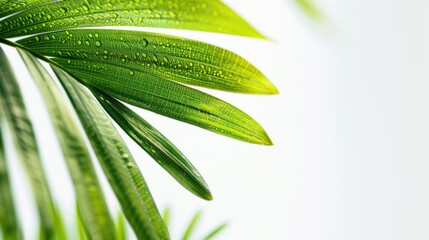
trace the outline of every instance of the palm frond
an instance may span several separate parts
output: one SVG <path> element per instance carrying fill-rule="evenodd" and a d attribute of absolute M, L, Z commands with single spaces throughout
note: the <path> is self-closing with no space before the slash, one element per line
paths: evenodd
<path fill-rule="evenodd" d="M 155 33 L 119 30 L 99 29 L 114 26 L 169 28 L 193 30 L 260 38 L 265 38 L 242 18 L 220 0 L 198 0 L 176 1 L 150 0 L 0 0 L 0 42 L 18 49 L 44 99 L 64 155 L 76 191 L 78 216 L 81 232 L 81 239 L 124 239 L 124 221 L 115 226 L 111 218 L 89 153 L 92 148 L 101 167 L 122 208 L 124 215 L 139 239 L 170 239 L 169 234 L 138 166 L 111 120 L 112 119 L 143 149 L 181 184 L 191 192 L 204 199 L 212 199 L 209 188 L 200 174 L 186 157 L 162 134 L 120 101 L 245 142 L 267 145 L 273 144 L 262 126 L 251 117 L 231 104 L 191 87 L 196 86 L 232 92 L 252 94 L 277 94 L 277 89 L 264 74 L 249 62 L 235 53 L 216 46 L 188 39 Z M 39 214 L 41 239 L 65 239 L 64 226 L 53 202 L 38 151 L 38 147 L 31 121 L 28 116 L 20 89 L 6 56 L 0 48 L 0 111 L 8 124 L 16 148 L 31 183 Z M 2 158 L 0 165 L 0 190 L 6 193 L 0 200 L 10 207 L 13 200 L 7 173 L 6 162 Z M 19 226 L 14 213 L 10 211 L 11 223 L 0 223 L 11 234 L 20 234 Z M 59 85 L 37 59 L 45 61 L 52 67 L 59 81 Z M 222 224 L 206 236 L 214 236 L 224 228 Z M 198 219 L 187 230 L 189 236 Z M 80 130 L 77 119 L 81 122 L 84 134 Z M 85 142 L 85 134 L 89 141 L 90 147 Z M 62 93 L 60 86 L 65 90 L 66 94 Z"/>

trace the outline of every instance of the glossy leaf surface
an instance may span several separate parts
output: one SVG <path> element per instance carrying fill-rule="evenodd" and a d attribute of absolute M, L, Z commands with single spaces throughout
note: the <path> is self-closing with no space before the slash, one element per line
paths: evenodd
<path fill-rule="evenodd" d="M 86 84 L 99 89 L 112 96 L 136 106 L 185 122 L 189 123 L 226 136 L 253 143 L 271 145 L 271 141 L 265 131 L 258 123 L 245 113 L 231 105 L 223 101 L 204 93 L 173 82 L 161 79 L 125 68 L 92 61 L 76 60 L 68 60 L 60 58 L 51 59 Z"/>
<path fill-rule="evenodd" d="M 169 235 L 158 211 L 144 179 L 138 167 L 131 154 L 108 117 L 103 111 L 93 96 L 74 79 L 56 67 L 54 67 L 54 71 L 60 80 L 70 99 L 80 119 L 107 178 L 122 207 L 124 213 L 139 239 L 169 239 Z"/>
<path fill-rule="evenodd" d="M 146 121 L 126 106 L 108 95 L 94 89 L 94 94 L 102 106 L 124 131 L 140 146 L 150 155 L 181 184 L 190 191 L 199 197 L 210 200 L 212 197 L 207 185 L 201 175 L 183 154 L 165 137 L 156 129 Z"/>
<path fill-rule="evenodd" d="M 177 81 L 187 84 L 234 92 L 260 94 L 276 94 L 278 89 L 255 67 L 237 54 L 213 45 L 187 39 L 160 34 L 134 31 L 106 30 L 92 29 L 64 31 L 39 35 L 18 41 L 18 43 L 42 55 L 70 59 L 76 59 L 96 61 L 102 63 L 125 67 L 131 69 L 163 79 Z"/>
<path fill-rule="evenodd" d="M 30 9 L 36 6 L 37 6 L 48 3 L 54 1 L 52 0 L 0 0 L 0 18 L 7 16 L 10 14 L 16 13 L 21 11 Z"/>
<path fill-rule="evenodd" d="M 232 34 L 252 37 L 263 38 L 263 36 L 255 30 L 244 20 L 228 7 L 218 0 L 197 0 L 175 1 L 151 0 L 153 1 L 141 0 L 92 0 L 78 1 L 66 0 L 43 6 L 18 14 L 7 19 L 0 23 L 0 37 L 14 37 L 37 33 L 62 30 L 79 27 L 102 26 L 132 26 L 166 28 L 197 30 Z"/>

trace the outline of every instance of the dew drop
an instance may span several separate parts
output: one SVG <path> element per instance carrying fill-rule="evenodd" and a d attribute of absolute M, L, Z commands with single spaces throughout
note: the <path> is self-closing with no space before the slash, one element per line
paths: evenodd
<path fill-rule="evenodd" d="M 90 46 L 90 42 L 87 40 L 86 39 L 85 44 L 88 46 Z"/>
<path fill-rule="evenodd" d="M 98 48 L 99 47 L 101 46 L 101 42 L 100 41 L 96 41 L 95 44 Z"/>
<path fill-rule="evenodd" d="M 135 74 L 133 73 L 135 72 L 131 71 L 128 73 L 132 76 Z"/>
<path fill-rule="evenodd" d="M 146 47 L 149 43 L 150 42 L 146 39 L 143 39 L 142 44 L 143 47 Z"/>
<path fill-rule="evenodd" d="M 80 40 L 78 40 L 78 45 L 81 45 L 82 43 L 82 41 Z"/>

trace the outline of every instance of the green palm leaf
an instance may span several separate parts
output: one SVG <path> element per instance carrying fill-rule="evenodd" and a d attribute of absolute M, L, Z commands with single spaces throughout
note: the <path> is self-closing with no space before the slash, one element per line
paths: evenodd
<path fill-rule="evenodd" d="M 124 67 L 151 75 L 158 78 L 176 81 L 187 84 L 228 91 L 244 93 L 269 94 L 276 94 L 277 90 L 259 70 L 243 58 L 227 50 L 211 45 L 187 39 L 160 34 L 143 32 L 131 31 L 87 29 L 83 30 L 72 30 L 39 35 L 18 41 L 18 43 L 42 55 L 70 59 L 89 60 Z"/>
<path fill-rule="evenodd" d="M 22 237 L 21 227 L 20 227 L 17 214 L 16 214 L 12 188 L 9 176 L 7 163 L 4 150 L 2 130 L 3 118 L 1 111 L 0 112 L 0 207 L 0 221 L 1 233 L 2 239 L 8 240 L 21 239 Z"/>
<path fill-rule="evenodd" d="M 124 217 L 122 213 L 119 213 L 117 217 L 116 224 L 116 239 L 119 240 L 125 240 L 127 239 L 126 224 Z"/>
<path fill-rule="evenodd" d="M 68 60 L 60 58 L 54 58 L 53 61 L 86 84 L 99 89 L 110 95 L 133 105 L 185 122 L 189 123 L 214 132 L 240 140 L 259 144 L 272 145 L 271 141 L 265 131 L 258 123 L 245 113 L 231 105 L 223 101 L 204 93 L 173 82 L 161 79 L 125 68 L 93 61 L 77 60 Z"/>
<path fill-rule="evenodd" d="M 52 65 L 75 110 L 98 160 L 124 212 L 125 216 L 139 239 L 169 239 L 169 235 L 139 168 L 111 121 L 109 115 L 145 150 L 181 184 L 196 195 L 211 200 L 211 193 L 200 174 L 180 151 L 156 129 L 118 100 L 239 140 L 257 144 L 272 145 L 271 141 L 265 131 L 254 119 L 235 107 L 214 97 L 184 85 L 190 85 L 240 93 L 261 94 L 274 94 L 278 91 L 259 70 L 237 54 L 206 43 L 155 33 L 100 29 L 81 29 L 89 27 L 124 26 L 184 29 L 237 35 L 259 38 L 265 38 L 220 0 L 190 0 L 184 1 L 139 0 L 0 0 L 0 42 L 25 51 L 19 51 L 41 91 L 50 114 L 74 184 L 82 233 L 81 237 L 87 239 L 105 239 L 124 238 L 120 223 L 116 232 L 110 216 L 91 161 L 87 146 L 66 100 L 55 82 L 34 56 Z M 4 53 L 0 51 L 0 109 L 8 123 L 18 152 L 31 182 L 40 218 L 40 239 L 65 239 L 64 226 L 54 206 L 45 177 L 31 123 L 17 83 Z M 0 179 L 0 188 L 7 189 L 8 181 Z M 4 200 L 0 196 L 0 201 L 11 201 L 11 194 L 7 193 Z M 191 233 L 196 220 L 191 223 L 187 236 Z M 0 176 L 6 176 L 2 170 L 0 164 Z M 25 37 L 16 42 L 14 37 Z"/>
<path fill-rule="evenodd" d="M 55 210 L 52 198 L 49 189 L 40 158 L 37 144 L 31 121 L 29 119 L 19 86 L 12 72 L 10 65 L 4 52 L 0 48 L 0 98 L 1 108 L 6 119 L 15 144 L 15 147 L 26 171 L 28 177 L 36 200 L 40 221 L 40 238 L 45 239 L 54 239 L 54 228 Z"/>
<path fill-rule="evenodd" d="M 137 0 L 133 1 L 125 0 L 86 0 L 84 1 L 61 1 L 29 10 L 5 19 L 0 25 L 0 36 L 5 38 L 21 36 L 30 34 L 68 29 L 78 27 L 103 26 L 130 26 L 187 29 L 233 34 L 252 37 L 263 38 L 263 36 L 255 30 L 244 20 L 219 0 L 190 0 L 174 2 L 159 0 L 148 1 L 144 0 Z"/>
<path fill-rule="evenodd" d="M 47 3 L 54 1 L 52 0 L 1 0 L 0 3 L 0 18 L 7 16 L 7 15 L 15 13 L 32 8 L 33 7 L 41 5 Z"/>
<path fill-rule="evenodd" d="M 156 129 L 126 106 L 113 98 L 97 90 L 94 90 L 94 94 L 100 103 L 107 112 L 130 137 L 150 155 L 182 185 L 191 192 L 200 197 L 208 200 L 213 199 L 207 185 L 200 174 L 184 155 L 166 138 Z"/>
<path fill-rule="evenodd" d="M 144 179 L 128 149 L 107 116 L 103 111 L 96 101 L 93 96 L 74 79 L 67 75 L 59 69 L 54 66 L 54 70 L 60 80 L 77 112 L 102 167 L 121 205 L 125 215 L 129 221 L 139 239 L 169 239 L 168 232 L 164 225 L 147 186 Z"/>
<path fill-rule="evenodd" d="M 90 155 L 83 137 L 75 120 L 60 90 L 52 78 L 42 65 L 33 57 L 20 49 L 20 53 L 32 76 L 39 88 L 45 101 L 63 151 L 70 173 L 72 177 L 77 197 L 81 211 L 84 224 L 89 230 L 93 239 L 107 239 L 114 235 L 114 226 L 109 214 L 105 200 L 94 169 Z"/>

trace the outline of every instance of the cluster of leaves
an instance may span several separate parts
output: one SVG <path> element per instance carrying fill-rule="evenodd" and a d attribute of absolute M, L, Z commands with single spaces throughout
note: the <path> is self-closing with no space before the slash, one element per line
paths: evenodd
<path fill-rule="evenodd" d="M 186 157 L 164 136 L 152 126 L 120 101 L 239 140 L 258 144 L 271 145 L 271 141 L 262 127 L 248 115 L 235 107 L 217 98 L 190 87 L 191 85 L 233 92 L 257 94 L 276 94 L 277 90 L 258 69 L 237 54 L 219 47 L 196 41 L 161 34 L 137 31 L 104 29 L 103 26 L 131 26 L 186 29 L 230 34 L 258 38 L 264 38 L 243 19 L 219 0 L 195 0 L 179 1 L 145 0 L 0 0 L 0 43 L 16 48 L 41 92 L 53 123 L 74 187 L 83 225 L 92 239 L 113 239 L 115 235 L 114 228 L 94 167 L 89 148 L 93 149 L 99 164 L 103 170 L 122 208 L 123 213 L 139 239 L 169 239 L 169 235 L 145 181 L 132 155 L 112 123 L 112 119 L 161 166 L 184 187 L 199 197 L 209 200 L 212 196 L 203 178 Z M 34 132 L 19 85 L 8 59 L 0 47 L 0 124 L 6 122 L 32 188 L 40 220 L 40 239 L 61 239 L 61 234 L 55 231 L 58 217 L 42 165 Z M 0 222 L 4 236 L 13 239 L 19 239 L 20 231 L 9 180 L 7 164 L 1 147 L 0 168 Z M 51 76 L 39 60 L 46 62 L 53 70 L 56 76 Z M 86 146 L 86 136 L 91 146 Z M 85 135 L 79 130 L 82 125 Z"/>

